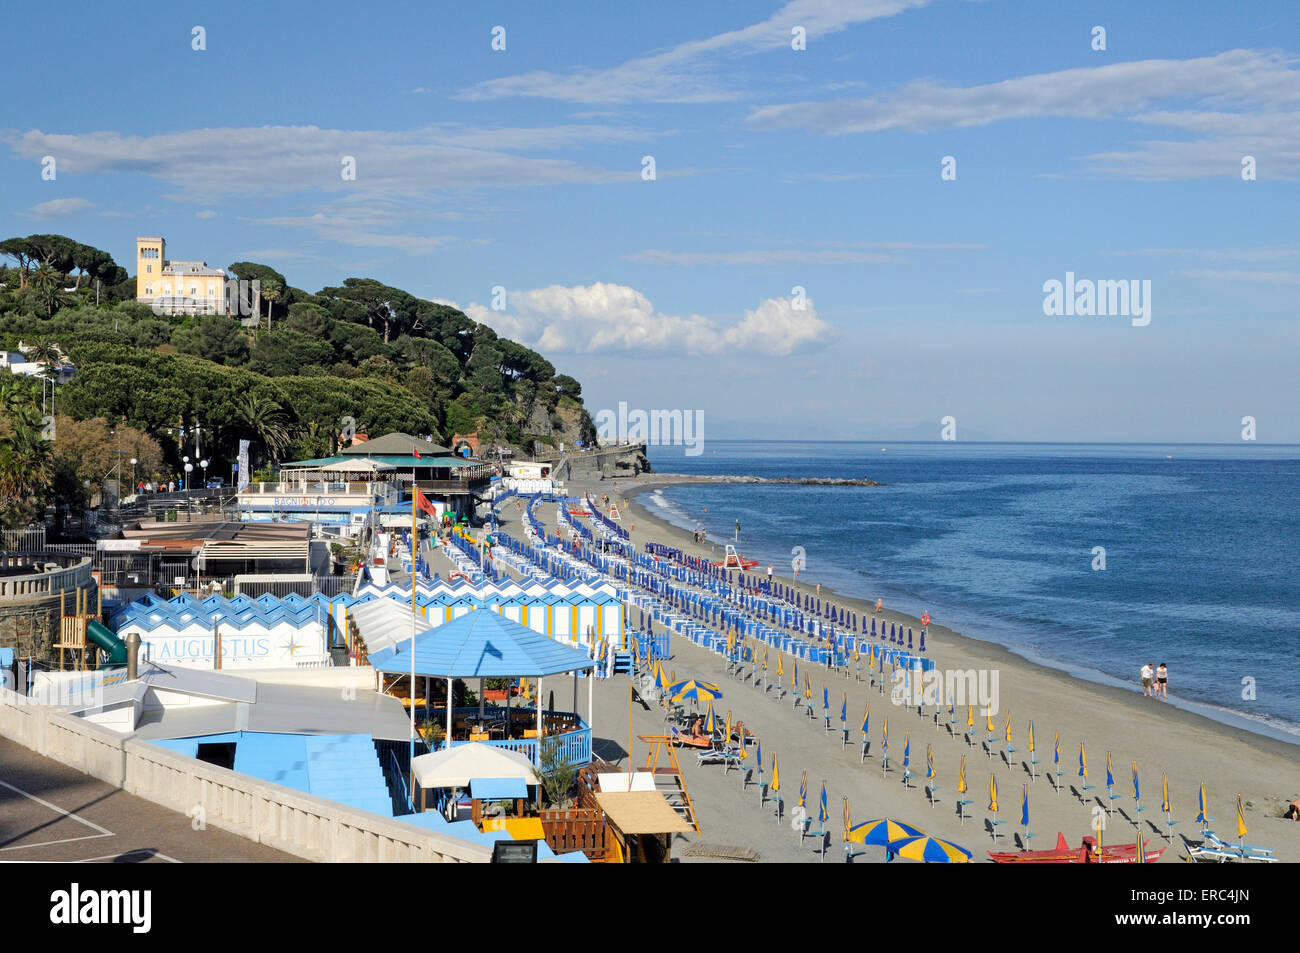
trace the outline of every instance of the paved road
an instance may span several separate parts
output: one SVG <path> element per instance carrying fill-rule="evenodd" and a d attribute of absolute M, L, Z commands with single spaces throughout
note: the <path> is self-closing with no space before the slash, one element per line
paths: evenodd
<path fill-rule="evenodd" d="M 0 738 L 0 863 L 19 862 L 176 862 L 294 862 L 299 859 L 215 828 L 195 831 L 192 819 L 159 806 L 37 754 L 9 740 Z"/>

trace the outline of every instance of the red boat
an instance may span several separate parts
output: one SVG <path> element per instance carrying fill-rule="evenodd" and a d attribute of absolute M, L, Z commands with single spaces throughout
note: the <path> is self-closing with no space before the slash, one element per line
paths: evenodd
<path fill-rule="evenodd" d="M 753 568 L 758 565 L 759 560 L 744 559 L 736 552 L 735 547 L 731 544 L 726 544 L 725 555 L 723 561 L 712 564 L 717 568 L 748 570 Z"/>
<path fill-rule="evenodd" d="M 1111 845 L 1104 845 L 1099 856 L 1095 839 L 1091 836 L 1084 836 L 1080 847 L 1071 849 L 1062 833 L 1058 833 L 1058 840 L 1055 849 L 1034 851 L 998 852 L 988 851 L 993 863 L 1136 863 L 1137 843 Z M 1146 851 L 1146 863 L 1153 863 L 1159 859 L 1165 847 Z M 1150 841 L 1143 841 L 1144 846 Z"/>

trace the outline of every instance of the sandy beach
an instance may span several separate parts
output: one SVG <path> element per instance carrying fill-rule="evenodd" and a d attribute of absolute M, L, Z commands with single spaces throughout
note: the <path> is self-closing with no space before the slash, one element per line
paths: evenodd
<path fill-rule="evenodd" d="M 1112 755 L 1115 785 L 1105 841 L 1131 843 L 1139 826 L 1155 849 L 1167 844 L 1161 804 L 1161 772 L 1167 772 L 1175 824 L 1172 842 L 1160 862 L 1178 862 L 1184 854 L 1180 834 L 1200 840 L 1196 817 L 1198 784 L 1205 783 L 1212 826 L 1226 840 L 1235 840 L 1234 798 L 1240 792 L 1246 804 L 1247 842 L 1271 847 L 1280 861 L 1300 862 L 1300 824 L 1281 817 L 1287 801 L 1300 796 L 1300 748 L 1142 697 L 1141 692 L 1095 684 L 1032 663 L 996 645 L 960 635 L 960 620 L 945 620 L 953 626 L 931 623 L 926 649 L 939 668 L 997 672 L 999 691 L 992 750 L 977 708 L 975 746 L 967 746 L 964 709 L 959 709 L 954 734 L 934 722 L 933 709 L 896 706 L 869 681 L 811 665 L 816 719 L 750 682 L 732 678 L 722 657 L 674 635 L 670 665 L 677 678 L 698 677 L 719 683 L 726 694 L 718 709 L 743 719 L 761 738 L 766 784 L 774 754 L 780 759 L 781 789 L 787 811 L 797 802 L 800 774 L 809 772 L 809 813 L 815 816 L 821 781 L 827 781 L 832 849 L 825 860 L 843 862 L 841 798 L 848 797 L 855 822 L 884 816 L 901 820 L 973 850 L 976 860 L 987 860 L 985 850 L 1015 850 L 1019 846 L 1022 785 L 1029 784 L 1031 849 L 1053 848 L 1059 830 L 1073 847 L 1091 830 L 1094 806 L 1107 804 L 1106 758 Z M 761 808 L 754 783 L 742 791 L 739 775 L 717 766 L 696 766 L 693 751 L 679 754 L 702 825 L 701 835 L 680 839 L 674 853 L 683 858 L 687 842 L 754 846 L 766 861 L 819 860 L 811 837 L 801 845 L 787 821 L 778 826 L 771 803 Z M 624 503 L 623 520 L 639 552 L 650 539 L 696 555 L 713 556 L 713 547 L 696 545 L 690 534 L 656 518 L 627 496 L 683 480 L 649 474 L 634 479 L 569 485 L 574 496 L 588 489 Z M 627 683 L 620 677 L 598 685 L 595 736 L 606 758 L 621 757 L 628 743 Z M 967 765 L 967 819 L 962 825 L 955 806 L 959 763 L 964 754 Z M 635 709 L 633 732 L 663 731 L 662 713 Z M 933 807 L 925 793 L 926 745 L 932 745 L 939 788 Z M 823 586 L 821 597 L 870 617 L 875 605 L 841 596 Z M 860 726 L 866 703 L 871 709 L 870 756 L 862 763 Z M 988 807 L 990 775 L 997 778 L 999 806 L 995 840 Z M 1034 721 L 1038 780 L 1031 780 L 1025 734 Z M 1053 738 L 1060 731 L 1061 791 L 1051 784 Z M 919 620 L 886 607 L 876 618 L 911 626 L 919 633 Z M 820 714 L 823 682 L 831 697 L 832 731 L 827 734 Z M 1137 813 L 1130 778 L 1132 761 L 1137 761 L 1144 810 Z M 912 782 L 904 786 L 902 761 L 905 733 L 910 733 Z M 847 693 L 849 741 L 845 746 L 838 719 L 841 693 Z M 881 772 L 881 731 L 889 718 L 889 773 Z M 881 849 L 858 847 L 856 862 L 883 860 Z M 1077 777 L 1080 743 L 1087 745 L 1088 780 Z M 1007 757 L 1003 730 L 1010 712 L 1014 753 Z M 541 506 L 538 514 L 553 533 L 554 506 Z M 521 533 L 512 511 L 502 528 Z M 637 761 L 645 757 L 645 745 L 633 744 Z M 788 688 L 791 659 L 785 659 Z"/>

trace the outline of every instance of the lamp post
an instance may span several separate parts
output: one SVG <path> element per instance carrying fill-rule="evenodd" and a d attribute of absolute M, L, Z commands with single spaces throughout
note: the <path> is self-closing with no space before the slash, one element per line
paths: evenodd
<path fill-rule="evenodd" d="M 187 498 L 190 494 L 190 490 L 192 489 L 190 475 L 194 468 L 192 463 L 186 462 L 184 465 L 185 475 L 185 487 Z M 185 458 L 188 462 L 188 457 Z"/>
<path fill-rule="evenodd" d="M 134 493 L 136 486 L 136 466 L 138 462 L 138 458 L 132 457 L 130 461 L 132 468 L 131 487 Z"/>
<path fill-rule="evenodd" d="M 206 473 L 210 461 L 207 459 L 203 459 L 199 462 L 203 472 L 203 487 L 206 491 L 207 485 Z"/>

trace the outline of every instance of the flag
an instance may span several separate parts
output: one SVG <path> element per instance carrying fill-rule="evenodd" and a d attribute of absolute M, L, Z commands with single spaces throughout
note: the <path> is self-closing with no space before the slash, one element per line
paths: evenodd
<path fill-rule="evenodd" d="M 421 459 L 421 455 L 415 445 L 413 445 L 412 454 L 415 459 Z"/>
<path fill-rule="evenodd" d="M 431 516 L 436 516 L 436 512 L 432 504 L 421 492 L 418 487 L 413 487 L 414 497 L 414 503 L 417 508 Z"/>

